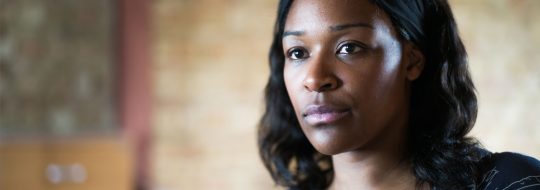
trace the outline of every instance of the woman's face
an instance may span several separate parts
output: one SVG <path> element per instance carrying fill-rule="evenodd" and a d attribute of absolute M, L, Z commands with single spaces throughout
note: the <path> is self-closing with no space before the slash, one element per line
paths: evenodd
<path fill-rule="evenodd" d="M 331 0 L 297 0 L 292 4 L 287 18 L 282 42 L 285 56 L 284 76 L 286 87 L 299 122 L 304 133 L 315 148 L 321 153 L 331 155 L 353 150 L 369 148 L 377 143 L 396 141 L 401 137 L 405 136 L 408 116 L 408 106 L 409 82 L 417 78 L 421 71 L 422 55 L 409 43 L 399 41 L 388 15 L 366 0 Z"/>

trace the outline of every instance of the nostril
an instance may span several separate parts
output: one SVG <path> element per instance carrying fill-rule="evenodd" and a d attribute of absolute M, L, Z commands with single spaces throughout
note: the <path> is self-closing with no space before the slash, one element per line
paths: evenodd
<path fill-rule="evenodd" d="M 304 87 L 307 91 L 312 92 L 319 92 L 330 91 L 335 89 L 339 86 L 339 82 L 336 78 L 332 77 L 330 77 L 320 80 L 309 79 L 304 81 Z"/>
<path fill-rule="evenodd" d="M 333 88 L 333 84 L 329 83 L 325 83 L 327 84 L 324 84 L 321 86 L 320 87 L 317 91 L 321 92 L 324 91 L 331 90 Z"/>

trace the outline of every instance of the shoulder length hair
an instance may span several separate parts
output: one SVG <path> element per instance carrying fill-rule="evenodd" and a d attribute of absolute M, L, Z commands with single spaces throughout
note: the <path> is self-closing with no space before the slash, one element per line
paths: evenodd
<path fill-rule="evenodd" d="M 476 173 L 476 163 L 479 159 L 481 151 L 476 140 L 465 136 L 475 124 L 477 112 L 477 100 L 473 83 L 469 74 L 466 51 L 458 34 L 458 30 L 447 0 L 369 0 L 388 14 L 400 38 L 414 43 L 423 53 L 426 59 L 426 63 L 420 77 L 411 83 L 409 129 L 411 160 L 418 187 L 426 183 L 438 189 L 455 189 L 474 188 L 478 177 Z M 287 15 L 293 0 L 280 0 L 269 57 L 270 61 L 270 76 L 265 89 L 265 111 L 258 127 L 258 147 L 264 164 L 277 184 L 292 189 L 326 189 L 333 179 L 332 157 L 317 152 L 304 135 L 300 128 L 284 83 L 283 72 L 285 59 L 282 44 L 282 37 Z"/>

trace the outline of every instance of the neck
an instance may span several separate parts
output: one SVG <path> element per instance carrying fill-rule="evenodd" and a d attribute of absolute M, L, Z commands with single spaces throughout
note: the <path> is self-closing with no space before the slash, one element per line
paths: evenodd
<path fill-rule="evenodd" d="M 410 189 L 414 189 L 415 184 L 415 178 L 412 172 L 412 166 L 408 160 L 399 160 L 393 158 L 404 158 L 402 157 L 394 157 L 395 155 L 388 156 L 384 154 L 373 155 L 375 154 L 364 155 L 363 153 L 343 153 L 332 157 L 333 161 L 333 166 L 335 174 L 334 178 L 334 182 L 331 189 Z"/>
<path fill-rule="evenodd" d="M 332 156 L 334 172 L 335 176 L 330 188 L 335 190 L 348 189 L 415 189 L 416 181 L 412 171 L 412 165 L 407 154 L 407 148 L 406 129 L 404 126 L 401 130 L 395 130 L 391 133 L 384 133 L 386 137 L 378 138 L 377 142 L 364 148 L 338 154 Z"/>

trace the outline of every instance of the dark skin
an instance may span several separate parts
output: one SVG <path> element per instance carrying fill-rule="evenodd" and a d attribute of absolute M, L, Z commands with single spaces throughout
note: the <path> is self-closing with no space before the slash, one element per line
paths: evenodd
<path fill-rule="evenodd" d="M 410 83 L 418 77 L 422 71 L 424 60 L 422 53 L 411 43 L 400 39 L 388 16 L 374 5 L 365 0 L 348 1 L 344 0 L 298 0 L 293 3 L 286 21 L 283 42 L 285 59 L 284 77 L 287 90 L 302 130 L 312 145 L 321 153 L 332 156 L 335 175 L 330 189 L 415 189 L 416 182 L 407 153 L 407 137 Z"/>

